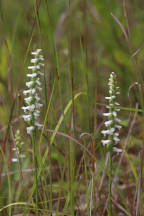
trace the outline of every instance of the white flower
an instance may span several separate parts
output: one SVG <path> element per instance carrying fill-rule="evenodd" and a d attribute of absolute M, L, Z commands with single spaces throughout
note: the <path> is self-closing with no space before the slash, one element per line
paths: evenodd
<path fill-rule="evenodd" d="M 115 129 L 116 128 L 111 128 L 107 130 L 102 130 L 101 133 L 105 135 L 104 136 L 108 134 L 108 135 L 112 135 L 114 133 Z"/>
<path fill-rule="evenodd" d="M 36 93 L 35 98 L 37 102 L 41 99 L 40 98 Z"/>
<path fill-rule="evenodd" d="M 23 106 L 22 108 L 25 114 L 25 115 L 22 116 L 27 123 L 28 123 L 27 132 L 28 134 L 32 134 L 36 127 L 39 129 L 41 128 L 41 124 L 38 123 L 37 120 L 40 115 L 40 110 L 39 110 L 43 105 L 40 103 L 38 102 L 40 101 L 39 92 L 43 89 L 39 86 L 41 86 L 40 75 L 44 75 L 43 74 L 40 70 L 42 65 L 43 67 L 44 65 L 45 64 L 40 62 L 44 60 L 44 59 L 42 55 L 40 55 L 41 49 L 38 49 L 31 54 L 35 56 L 31 59 L 31 63 L 35 64 L 27 67 L 31 70 L 31 73 L 28 73 L 27 76 L 30 80 L 27 82 L 26 83 L 27 89 L 23 91 L 23 94 L 27 96 L 27 97 L 24 98 L 24 100 L 27 105 L 28 106 Z"/>
<path fill-rule="evenodd" d="M 122 121 L 118 118 L 115 118 L 115 121 L 119 123 Z"/>
<path fill-rule="evenodd" d="M 36 90 L 37 88 L 39 91 L 43 91 L 41 90 L 43 89 L 38 86 L 36 86 Z"/>
<path fill-rule="evenodd" d="M 33 70 L 40 69 L 40 65 L 36 65 L 32 66 L 28 66 L 28 69 Z"/>
<path fill-rule="evenodd" d="M 34 83 L 34 81 L 28 81 L 30 82 L 26 82 L 26 85 L 29 89 Z"/>
<path fill-rule="evenodd" d="M 43 104 L 37 103 L 35 104 L 37 109 L 38 108 L 44 107 L 43 106 Z"/>
<path fill-rule="evenodd" d="M 117 112 L 116 111 L 118 110 L 112 112 L 112 113 L 115 118 L 117 116 Z"/>
<path fill-rule="evenodd" d="M 115 99 L 117 97 L 113 95 L 109 97 L 105 97 L 105 99 L 110 100 Z"/>
<path fill-rule="evenodd" d="M 115 105 L 119 106 L 120 104 L 116 102 L 115 101 Z"/>
<path fill-rule="evenodd" d="M 103 113 L 103 116 L 110 116 L 112 114 L 110 113 Z"/>
<path fill-rule="evenodd" d="M 120 88 L 116 86 L 116 76 L 114 72 L 113 71 L 110 75 L 109 81 L 108 86 L 109 84 L 109 96 L 104 98 L 109 101 L 109 103 L 107 107 L 109 111 L 105 113 L 102 114 L 107 117 L 108 117 L 108 120 L 104 123 L 107 129 L 108 130 L 102 130 L 101 132 L 104 136 L 104 137 L 108 136 L 106 140 L 102 140 L 102 144 L 105 146 L 106 145 L 112 145 L 116 144 L 121 140 L 117 137 L 119 137 L 119 133 L 116 131 L 121 129 L 121 125 L 118 124 L 122 121 L 118 118 L 117 117 L 117 112 L 121 110 L 117 107 L 115 107 L 121 105 L 117 102 L 116 101 L 117 95 L 120 94 L 119 89 Z M 114 145 L 113 147 L 113 151 L 118 152 L 118 153 L 123 151 L 122 150 L 117 148 Z"/>
<path fill-rule="evenodd" d="M 35 109 L 35 105 L 33 104 L 31 105 L 26 107 L 22 107 L 22 110 L 23 108 L 24 112 L 27 112 L 29 109 L 29 111 L 33 111 Z"/>
<path fill-rule="evenodd" d="M 23 93 L 24 95 L 31 94 L 35 94 L 36 90 L 34 88 L 32 89 L 24 90 Z"/>
<path fill-rule="evenodd" d="M 36 82 L 40 87 L 41 84 L 40 79 L 39 77 L 36 81 Z"/>
<path fill-rule="evenodd" d="M 113 122 L 112 120 L 109 120 L 104 123 L 106 127 L 110 126 Z"/>
<path fill-rule="evenodd" d="M 113 147 L 113 151 L 118 152 L 116 153 L 121 153 L 122 151 L 123 150 L 116 147 Z"/>
<path fill-rule="evenodd" d="M 31 95 L 30 97 L 28 97 L 24 99 L 27 104 L 30 104 L 32 102 L 33 98 Z"/>
<path fill-rule="evenodd" d="M 115 129 L 116 128 L 120 130 L 120 129 L 123 127 L 119 125 L 115 125 Z"/>
<path fill-rule="evenodd" d="M 12 162 L 18 162 L 18 159 L 16 158 L 12 158 Z"/>
<path fill-rule="evenodd" d="M 44 68 L 44 63 L 39 63 L 39 66 L 43 66 Z"/>
<path fill-rule="evenodd" d="M 24 119 L 24 121 L 29 122 L 31 119 L 31 115 L 29 114 L 27 115 L 22 115 L 22 116 Z"/>
<path fill-rule="evenodd" d="M 35 126 L 39 127 L 37 128 L 40 129 L 44 126 L 43 125 L 37 122 L 35 122 Z"/>
<path fill-rule="evenodd" d="M 35 63 L 39 60 L 35 58 L 36 59 L 31 59 L 31 63 Z"/>
<path fill-rule="evenodd" d="M 117 143 L 121 140 L 117 137 L 115 137 L 112 139 L 116 142 L 114 143 Z"/>
<path fill-rule="evenodd" d="M 33 73 L 31 74 L 27 74 L 27 77 L 31 77 L 32 78 L 37 77 L 37 73 Z"/>
<path fill-rule="evenodd" d="M 36 56 L 40 54 L 39 53 L 43 50 L 41 49 L 37 49 L 37 50 L 31 53 L 31 54 Z"/>
<path fill-rule="evenodd" d="M 27 127 L 27 132 L 28 134 L 32 134 L 33 129 L 34 131 L 34 126 L 31 126 Z"/>
<path fill-rule="evenodd" d="M 102 143 L 104 146 L 111 143 L 111 141 L 109 140 L 102 140 Z"/>

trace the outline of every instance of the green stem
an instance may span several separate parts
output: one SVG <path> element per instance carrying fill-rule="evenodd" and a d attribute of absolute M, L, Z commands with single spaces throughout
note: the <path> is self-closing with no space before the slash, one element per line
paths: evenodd
<path fill-rule="evenodd" d="M 36 200 L 36 216 L 39 216 L 38 207 L 38 178 L 37 171 L 38 167 L 37 164 L 36 149 L 35 136 L 35 131 L 33 131 L 32 134 L 32 139 L 33 153 L 33 157 L 34 171 L 34 176 L 36 184 L 36 198 L 35 196 Z"/>
<path fill-rule="evenodd" d="M 7 174 L 8 188 L 9 193 L 8 197 L 9 205 L 12 201 L 12 188 L 11 181 L 9 173 L 9 169 L 8 165 L 7 160 L 1 146 L 0 147 L 0 151 L 2 155 L 5 165 Z M 10 206 L 8 210 L 8 215 L 11 216 L 12 216 L 12 209 Z"/>
<path fill-rule="evenodd" d="M 72 142 L 70 140 L 70 150 L 69 148 L 70 154 L 70 212 L 71 216 L 74 216 L 74 147 Z"/>
<path fill-rule="evenodd" d="M 50 168 L 49 172 L 50 180 L 50 203 L 48 204 L 50 204 L 49 208 L 50 206 L 50 212 L 52 216 L 53 203 L 52 205 L 53 196 L 52 193 L 53 189 L 52 184 L 52 169 L 51 156 L 51 143 L 49 146 L 49 164 Z"/>
<path fill-rule="evenodd" d="M 110 149 L 109 152 L 109 170 L 108 168 L 109 174 L 109 184 L 108 199 L 108 216 L 112 216 L 112 149 Z"/>

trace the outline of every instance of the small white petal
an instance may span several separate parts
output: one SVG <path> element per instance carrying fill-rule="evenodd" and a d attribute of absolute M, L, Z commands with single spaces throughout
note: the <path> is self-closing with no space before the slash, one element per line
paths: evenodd
<path fill-rule="evenodd" d="M 111 141 L 109 140 L 102 140 L 102 143 L 104 146 L 111 143 Z"/>
<path fill-rule="evenodd" d="M 31 94 L 35 94 L 36 93 L 36 89 L 34 88 L 32 89 L 31 90 Z"/>
<path fill-rule="evenodd" d="M 39 67 L 40 66 L 44 67 L 46 65 L 43 63 L 39 63 Z"/>
<path fill-rule="evenodd" d="M 35 107 L 35 105 L 33 104 L 27 107 L 29 111 L 34 111 Z"/>
<path fill-rule="evenodd" d="M 114 117 L 117 117 L 117 114 L 114 110 L 113 113 L 112 113 Z"/>
<path fill-rule="evenodd" d="M 112 135 L 114 133 L 115 129 L 113 128 L 112 128 L 108 130 L 102 130 L 101 133 L 105 135 L 104 136 L 107 134 Z"/>
<path fill-rule="evenodd" d="M 38 55 L 41 51 L 43 49 L 38 49 L 35 51 L 30 53 L 33 55 Z"/>
<path fill-rule="evenodd" d="M 36 93 L 35 98 L 37 102 L 41 99 L 40 98 Z"/>
<path fill-rule="evenodd" d="M 112 124 L 114 122 L 111 120 L 109 120 L 104 123 L 106 127 Z"/>
<path fill-rule="evenodd" d="M 121 93 L 119 91 L 115 93 L 118 95 Z"/>
<path fill-rule="evenodd" d="M 117 143 L 121 140 L 117 137 L 115 137 L 113 138 L 116 143 Z"/>
<path fill-rule="evenodd" d="M 31 115 L 22 115 L 22 118 L 25 120 L 23 121 L 29 122 L 31 119 Z"/>
<path fill-rule="evenodd" d="M 28 81 L 30 82 L 26 82 L 26 86 L 29 88 L 35 83 L 32 81 Z"/>
<path fill-rule="evenodd" d="M 116 128 L 120 130 L 122 127 L 123 126 L 117 125 L 115 125 Z"/>
<path fill-rule="evenodd" d="M 37 83 L 40 87 L 41 83 L 39 77 L 36 81 L 36 85 Z"/>
<path fill-rule="evenodd" d="M 43 91 L 41 90 L 43 89 L 38 86 L 35 87 L 40 91 Z"/>
<path fill-rule="evenodd" d="M 24 90 L 23 93 L 25 95 L 30 93 L 32 91 L 30 90 Z"/>
<path fill-rule="evenodd" d="M 39 57 L 39 61 L 40 60 L 44 61 L 44 58 L 41 54 Z"/>
<path fill-rule="evenodd" d="M 16 158 L 12 158 L 12 162 L 18 162 L 18 159 Z"/>
<path fill-rule="evenodd" d="M 27 74 L 27 77 L 33 78 L 37 76 L 37 73 L 33 73 L 31 74 Z"/>
<path fill-rule="evenodd" d="M 117 112 L 121 110 L 120 109 L 116 109 Z"/>
<path fill-rule="evenodd" d="M 104 136 L 108 134 L 108 130 L 102 130 L 101 132 Z"/>
<path fill-rule="evenodd" d="M 27 133 L 30 134 L 31 134 L 34 129 L 34 126 L 30 126 L 28 127 L 27 128 Z"/>
<path fill-rule="evenodd" d="M 36 119 L 40 116 L 40 112 L 41 111 L 37 110 L 32 114 L 34 114 L 34 118 Z"/>
<path fill-rule="evenodd" d="M 111 116 L 111 113 L 103 113 L 103 116 Z"/>
<path fill-rule="evenodd" d="M 117 137 L 119 136 L 119 133 L 115 133 L 114 136 Z"/>
<path fill-rule="evenodd" d="M 37 103 L 36 104 L 36 108 L 40 108 L 43 107 L 43 104 Z"/>
<path fill-rule="evenodd" d="M 36 58 L 32 59 L 31 58 L 31 63 L 35 63 L 39 60 Z"/>
<path fill-rule="evenodd" d="M 113 147 L 113 151 L 118 152 L 116 153 L 121 153 L 122 151 L 123 150 L 116 147 Z"/>
<path fill-rule="evenodd" d="M 120 104 L 116 102 L 115 101 L 115 105 L 119 106 Z"/>
<path fill-rule="evenodd" d="M 29 108 L 29 106 L 25 107 L 20 108 L 23 109 L 25 113 Z"/>
<path fill-rule="evenodd" d="M 33 87 L 33 89 L 24 90 L 23 93 L 24 95 L 29 94 L 35 94 L 36 92 L 36 91 Z"/>
<path fill-rule="evenodd" d="M 28 104 L 30 104 L 31 103 L 33 99 L 31 95 L 30 97 L 24 98 L 25 102 Z"/>
<path fill-rule="evenodd" d="M 40 65 L 35 65 L 33 66 L 28 66 L 28 69 L 33 70 L 35 70 L 40 69 Z"/>
<path fill-rule="evenodd" d="M 35 122 L 35 126 L 37 126 L 39 130 L 43 127 L 43 125 L 37 122 Z"/>
<path fill-rule="evenodd" d="M 115 128 L 110 128 L 109 130 L 109 134 L 112 135 L 115 130 Z"/>
<path fill-rule="evenodd" d="M 115 121 L 119 123 L 122 121 L 118 118 L 115 118 Z"/>
<path fill-rule="evenodd" d="M 110 100 L 112 98 L 110 97 L 105 97 L 106 100 Z"/>

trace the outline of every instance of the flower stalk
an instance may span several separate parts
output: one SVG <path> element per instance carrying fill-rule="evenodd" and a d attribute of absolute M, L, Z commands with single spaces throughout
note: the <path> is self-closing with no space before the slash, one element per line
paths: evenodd
<path fill-rule="evenodd" d="M 36 128 L 41 129 L 42 126 L 37 120 L 40 115 L 40 108 L 44 105 L 39 102 L 40 100 L 39 93 L 42 89 L 41 87 L 40 76 L 44 74 L 40 71 L 42 65 L 43 67 L 44 65 L 41 61 L 45 60 L 44 59 L 42 55 L 40 55 L 41 49 L 38 49 L 34 52 L 32 52 L 32 55 L 35 57 L 31 59 L 31 63 L 35 64 L 31 66 L 27 66 L 29 67 L 27 68 L 33 72 L 27 74 L 27 77 L 30 79 L 27 83 L 26 81 L 26 85 L 28 89 L 24 90 L 23 93 L 26 96 L 24 100 L 25 100 L 26 106 L 23 106 L 22 108 L 24 112 L 23 119 L 28 123 L 27 132 L 28 134 L 32 134 L 32 133 Z"/>
<path fill-rule="evenodd" d="M 120 141 L 118 132 L 121 128 L 121 125 L 119 124 L 121 121 L 117 116 L 117 114 L 120 109 L 118 108 L 119 104 L 116 100 L 118 95 L 120 94 L 119 89 L 119 88 L 117 85 L 116 79 L 116 75 L 113 71 L 110 75 L 109 82 L 108 81 L 109 89 L 109 96 L 104 98 L 109 101 L 109 103 L 107 107 L 109 112 L 102 114 L 108 118 L 108 120 L 104 122 L 106 129 L 107 130 L 102 130 L 101 132 L 104 136 L 107 139 L 102 140 L 102 144 L 107 147 L 109 156 L 109 183 L 108 202 L 108 215 L 111 216 L 112 216 L 112 153 L 113 151 L 118 153 L 122 152 L 122 149 L 117 148 L 115 145 Z"/>
<path fill-rule="evenodd" d="M 42 91 L 41 85 L 40 78 L 43 74 L 40 70 L 44 65 L 45 64 L 41 62 L 45 60 L 41 54 L 40 55 L 41 49 L 37 49 L 37 50 L 31 53 L 33 57 L 30 62 L 34 65 L 28 66 L 28 68 L 31 72 L 32 73 L 28 73 L 27 76 L 30 80 L 27 82 L 26 83 L 27 89 L 23 91 L 23 94 L 26 96 L 24 100 L 25 100 L 26 106 L 23 106 L 22 108 L 24 112 L 23 118 L 28 124 L 27 130 L 27 134 L 31 135 L 33 151 L 33 160 L 35 171 L 34 171 L 36 186 L 36 215 L 39 215 L 38 210 L 38 176 L 37 172 L 38 168 L 37 159 L 37 154 L 35 138 L 36 134 L 36 129 L 41 129 L 42 125 L 38 122 L 38 119 L 40 115 L 40 108 L 44 105 L 39 102 L 40 101 L 39 92 Z"/>
<path fill-rule="evenodd" d="M 25 154 L 24 156 L 22 146 L 24 145 L 24 141 L 23 143 L 20 133 L 20 130 L 17 130 L 16 132 L 14 142 L 15 140 L 15 148 L 14 146 L 12 150 L 16 153 L 16 157 L 14 157 L 12 158 L 12 162 L 18 162 L 19 160 L 20 159 L 25 158 Z"/>

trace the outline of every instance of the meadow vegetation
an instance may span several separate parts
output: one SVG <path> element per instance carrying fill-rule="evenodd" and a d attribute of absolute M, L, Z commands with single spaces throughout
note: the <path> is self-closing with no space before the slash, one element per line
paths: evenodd
<path fill-rule="evenodd" d="M 0 0 L 0 7 L 0 215 L 5 216 L 48 216 L 144 216 L 143 202 L 144 198 L 143 172 L 144 154 L 144 72 L 144 27 L 143 23 L 144 15 L 144 6 L 142 0 L 101 0 Z M 119 130 L 119 138 L 111 136 L 118 136 L 114 131 L 114 127 L 109 127 L 105 130 L 108 108 L 114 117 L 118 109 L 113 106 L 114 111 L 109 109 L 111 94 L 109 98 L 109 78 L 112 71 L 115 72 L 120 94 L 117 101 L 120 105 L 118 115 L 121 120 L 117 126 Z M 111 143 L 103 139 L 104 134 L 109 135 L 109 140 L 118 142 L 116 152 L 102 145 Z M 35 59 L 42 60 L 41 76 L 35 79 L 36 74 L 30 75 L 30 70 L 40 69 L 37 60 L 32 60 L 32 51 Z M 35 97 L 29 92 L 31 99 L 27 99 L 24 91 L 34 85 L 39 91 Z M 24 114 L 25 110 L 31 112 L 32 120 Z M 37 115 L 38 123 L 35 119 L 34 108 L 38 108 Z"/>

